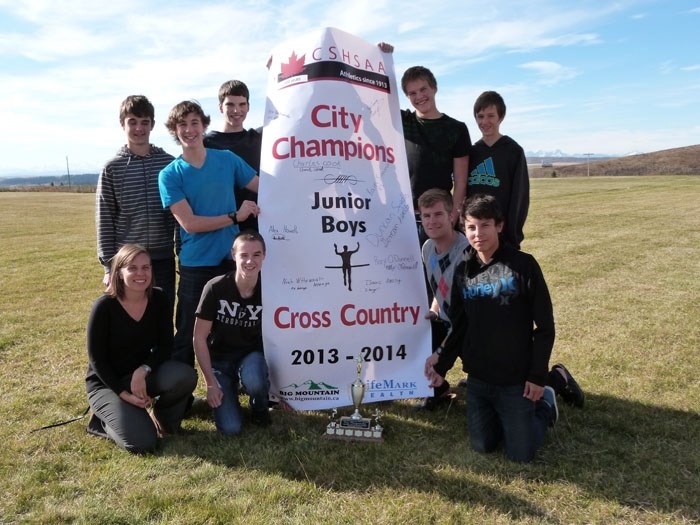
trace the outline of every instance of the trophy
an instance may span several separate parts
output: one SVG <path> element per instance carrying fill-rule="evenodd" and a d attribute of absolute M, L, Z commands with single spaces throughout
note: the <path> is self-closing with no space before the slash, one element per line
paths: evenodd
<path fill-rule="evenodd" d="M 354 408 L 354 413 L 350 416 L 342 416 L 339 422 L 335 421 L 337 410 L 333 408 L 326 430 L 324 437 L 331 439 L 338 439 L 364 441 L 383 441 L 383 428 L 380 424 L 381 412 L 377 409 L 374 414 L 375 425 L 372 425 L 372 420 L 361 415 L 359 409 L 363 399 L 366 387 L 361 378 L 362 360 L 358 356 L 357 363 L 357 378 L 349 385 L 350 393 Z"/>

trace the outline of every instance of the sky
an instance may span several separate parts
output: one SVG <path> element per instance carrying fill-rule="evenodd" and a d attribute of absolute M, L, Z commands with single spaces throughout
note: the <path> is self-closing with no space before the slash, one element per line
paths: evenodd
<path fill-rule="evenodd" d="M 372 43 L 383 41 L 393 44 L 396 76 L 412 65 L 429 67 L 438 79 L 437 107 L 440 111 L 467 123 L 473 142 L 480 136 L 472 111 L 475 98 L 485 90 L 497 90 L 505 99 L 508 112 L 500 130 L 518 141 L 529 154 L 560 151 L 567 154 L 623 155 L 700 144 L 700 0 L 614 0 L 563 2 L 559 0 L 447 0 L 420 2 L 377 0 L 331 1 L 301 0 L 197 0 L 121 0 L 109 3 L 90 0 L 0 0 L 0 115 L 4 124 L 0 144 L 0 176 L 66 173 L 66 157 L 72 173 L 96 173 L 126 140 L 118 120 L 119 104 L 129 94 L 145 94 L 154 103 L 156 124 L 150 140 L 176 156 L 180 151 L 163 126 L 170 108 L 183 99 L 197 99 L 212 118 L 211 130 L 222 127 L 216 94 L 222 82 L 239 78 L 252 90 L 246 127 L 263 125 L 267 59 L 273 47 L 297 35 L 325 27 L 336 27 Z M 399 93 L 401 108 L 411 108 L 406 97 Z"/>

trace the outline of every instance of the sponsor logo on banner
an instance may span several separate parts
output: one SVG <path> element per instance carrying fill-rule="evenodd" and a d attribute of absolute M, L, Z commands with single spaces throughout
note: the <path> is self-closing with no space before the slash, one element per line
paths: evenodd
<path fill-rule="evenodd" d="M 305 401 L 319 401 L 336 400 L 340 399 L 340 389 L 323 381 L 315 381 L 310 379 L 300 384 L 293 383 L 279 389 L 279 395 L 286 400 Z"/>
<path fill-rule="evenodd" d="M 380 401 L 392 399 L 398 399 L 415 397 L 418 386 L 417 381 L 395 379 L 390 378 L 388 379 L 374 379 L 366 381 L 367 391 L 365 396 L 367 401 Z"/>
<path fill-rule="evenodd" d="M 306 53 L 299 57 L 294 50 L 286 61 L 280 65 L 281 72 L 277 75 L 278 88 L 283 89 L 297 84 L 321 80 L 338 80 L 390 93 L 390 84 L 384 64 L 381 60 L 374 61 L 370 58 L 362 57 L 357 53 L 334 46 L 328 46 L 327 48 L 317 47 L 311 53 L 311 62 L 306 64 Z"/>

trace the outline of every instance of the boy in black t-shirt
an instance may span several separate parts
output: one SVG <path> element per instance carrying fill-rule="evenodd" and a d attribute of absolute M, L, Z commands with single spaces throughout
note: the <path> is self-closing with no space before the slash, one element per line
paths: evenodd
<path fill-rule="evenodd" d="M 243 423 L 239 395 L 239 382 L 249 396 L 253 423 L 265 426 L 270 423 L 268 408 L 269 374 L 263 351 L 262 330 L 262 312 L 260 271 L 265 255 L 265 242 L 257 232 L 247 231 L 238 235 L 233 243 L 232 253 L 236 266 L 236 270 L 207 282 L 195 315 L 194 342 L 195 354 L 207 386 L 207 402 L 214 410 L 215 423 L 218 431 L 226 435 L 237 435 L 242 431 Z"/>
<path fill-rule="evenodd" d="M 229 80 L 221 85 L 218 95 L 219 109 L 223 117 L 223 130 L 208 132 L 203 141 L 206 148 L 228 150 L 239 156 L 259 174 L 260 166 L 262 135 L 262 128 L 245 130 L 244 122 L 250 109 L 249 98 L 249 91 L 245 83 L 238 80 Z M 235 193 L 237 203 L 246 200 L 257 202 L 257 194 L 245 188 L 236 188 Z M 258 231 L 258 224 L 257 217 L 251 216 L 240 224 L 240 231 L 251 230 Z"/>
<path fill-rule="evenodd" d="M 436 78 L 428 68 L 421 66 L 413 66 L 406 70 L 401 79 L 401 88 L 416 112 L 401 109 L 401 114 L 414 209 L 418 213 L 418 198 L 428 189 L 437 188 L 443 189 L 451 193 L 453 198 L 453 207 L 456 211 L 455 218 L 459 217 L 467 188 L 467 173 L 471 148 L 471 141 L 466 124 L 438 111 L 435 98 L 438 88 Z M 378 46 L 382 52 L 393 53 L 395 47 L 385 42 L 380 42 Z M 421 246 L 428 238 L 419 226 L 419 238 Z"/>
<path fill-rule="evenodd" d="M 459 214 L 467 190 L 467 173 L 471 143 L 468 130 L 465 124 L 439 111 L 436 105 L 437 81 L 430 70 L 422 66 L 414 66 L 405 71 L 401 80 L 401 87 L 416 112 L 402 109 L 401 113 L 414 206 L 417 211 L 417 200 L 424 191 L 433 188 L 440 188 L 452 193 L 453 199 L 453 207 Z"/>

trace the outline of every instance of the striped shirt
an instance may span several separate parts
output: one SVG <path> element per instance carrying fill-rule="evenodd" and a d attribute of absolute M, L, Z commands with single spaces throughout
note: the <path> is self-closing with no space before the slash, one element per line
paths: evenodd
<path fill-rule="evenodd" d="M 159 172 L 175 158 L 162 149 L 152 145 L 149 154 L 143 157 L 131 153 L 127 146 L 123 146 L 117 153 L 104 167 L 99 178 L 96 193 L 97 252 L 100 263 L 108 270 L 113 257 L 122 245 L 129 243 L 137 243 L 143 245 L 149 252 L 153 260 L 160 260 L 174 257 L 174 235 L 176 223 L 169 209 L 164 209 L 160 197 L 158 181 Z"/>

